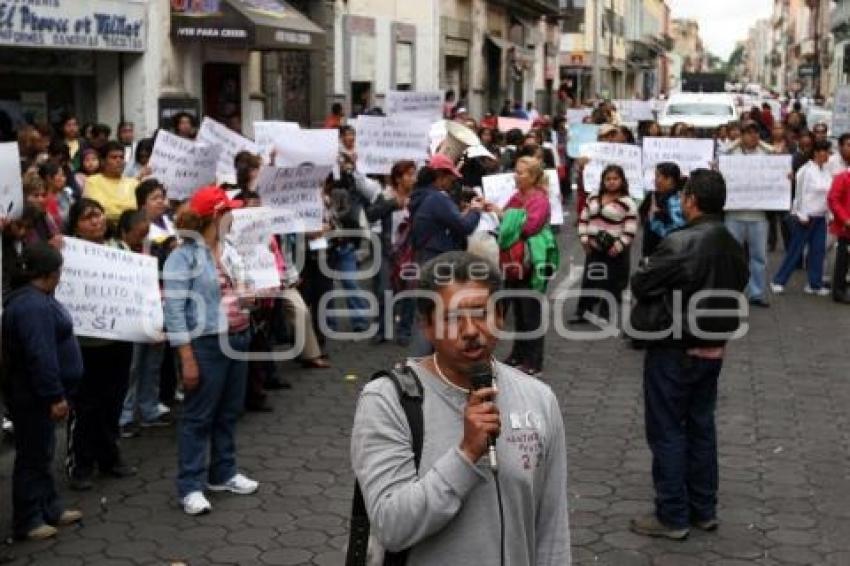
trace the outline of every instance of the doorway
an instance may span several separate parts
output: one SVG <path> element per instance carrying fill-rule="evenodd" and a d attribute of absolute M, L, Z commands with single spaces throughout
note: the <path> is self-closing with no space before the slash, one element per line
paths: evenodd
<path fill-rule="evenodd" d="M 208 63 L 203 66 L 202 77 L 203 101 L 204 114 L 222 123 L 236 122 L 235 118 L 241 119 L 242 114 L 241 85 L 241 66 L 237 64 L 213 63 Z"/>

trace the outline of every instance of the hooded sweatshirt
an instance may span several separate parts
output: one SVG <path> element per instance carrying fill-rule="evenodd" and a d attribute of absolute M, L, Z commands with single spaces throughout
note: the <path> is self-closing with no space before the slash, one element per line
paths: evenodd
<path fill-rule="evenodd" d="M 467 394 L 414 362 L 410 362 L 423 386 L 423 451 L 418 473 L 415 466 L 410 430 L 394 385 L 387 379 L 374 380 L 365 387 L 359 401 L 352 432 L 351 451 L 353 469 L 361 487 L 373 534 L 386 549 L 395 552 L 412 547 L 407 566 L 439 565 L 472 566 L 499 564 L 499 511 L 495 486 L 486 455 L 473 465 L 460 450 Z M 504 364 L 495 363 L 494 375 L 502 432 L 496 443 L 506 536 L 505 563 L 514 566 L 567 566 L 571 562 L 566 488 L 567 482 L 565 435 L 561 413 L 555 395 L 547 385 Z"/>
<path fill-rule="evenodd" d="M 409 206 L 412 223 L 411 242 L 417 252 L 416 259 L 421 265 L 444 252 L 466 250 L 466 238 L 475 231 L 480 219 L 480 212 L 472 211 L 462 215 L 457 205 L 446 192 L 439 190 L 432 186 L 418 188 L 412 193 Z"/>
<path fill-rule="evenodd" d="M 5 297 L 2 321 L 3 343 L 3 355 L 11 402 L 18 407 L 28 407 L 57 402 L 66 396 L 83 375 L 83 364 L 79 345 L 73 331 L 72 319 L 66 309 L 53 297 L 31 285 L 26 285 Z"/>

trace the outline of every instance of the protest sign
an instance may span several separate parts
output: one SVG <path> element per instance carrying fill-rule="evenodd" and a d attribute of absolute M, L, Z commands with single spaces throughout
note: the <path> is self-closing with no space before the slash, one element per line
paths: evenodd
<path fill-rule="evenodd" d="M 615 100 L 613 102 L 620 117 L 621 123 L 637 123 L 643 121 L 651 121 L 655 120 L 655 115 L 653 111 L 653 105 L 651 101 L 631 100 Z"/>
<path fill-rule="evenodd" d="M 183 200 L 190 197 L 198 188 L 216 183 L 216 166 L 218 162 L 220 147 L 198 143 L 161 130 L 157 136 L 149 163 L 151 175 L 161 182 L 166 189 L 169 198 L 173 200 Z"/>
<path fill-rule="evenodd" d="M 582 123 L 585 118 L 591 116 L 593 109 L 589 108 L 567 108 L 566 115 L 567 121 L 569 125 Z"/>
<path fill-rule="evenodd" d="M 842 85 L 837 88 L 834 99 L 832 119 L 832 134 L 836 137 L 844 133 L 850 132 L 850 85 Z"/>
<path fill-rule="evenodd" d="M 17 142 L 0 143 L 0 218 L 19 218 L 23 209 L 23 200 L 20 157 Z"/>
<path fill-rule="evenodd" d="M 265 166 L 261 168 L 257 183 L 256 190 L 260 196 L 264 205 L 271 208 L 291 211 L 294 218 L 290 233 L 320 231 L 322 227 L 324 206 L 322 198 L 322 190 L 325 181 L 332 170 L 331 166 L 315 166 L 309 164 L 296 167 Z"/>
<path fill-rule="evenodd" d="M 281 167 L 296 167 L 308 164 L 316 166 L 332 166 L 336 165 L 339 152 L 339 135 L 337 129 L 289 129 L 283 130 L 278 128 L 277 133 L 274 138 L 275 160 L 275 165 Z"/>
<path fill-rule="evenodd" d="M 788 174 L 792 171 L 792 157 L 788 155 L 721 155 L 719 161 L 719 168 L 726 182 L 727 196 L 725 210 L 769 210 L 786 211 L 790 209 L 791 199 L 791 181 Z"/>
<path fill-rule="evenodd" d="M 416 162 L 423 162 L 428 159 L 429 143 L 429 133 L 431 129 L 431 120 L 418 118 L 360 116 L 357 122 L 356 135 L 357 168 L 362 174 L 389 174 L 393 165 L 400 160 L 412 160 Z"/>
<path fill-rule="evenodd" d="M 60 283 L 56 290 L 55 297 L 69 312 L 72 318 L 75 333 L 79 336 L 134 342 L 153 342 L 162 339 L 163 317 L 156 258 L 101 245 L 70 237 L 64 237 L 62 251 L 63 263 Z"/>
<path fill-rule="evenodd" d="M 418 117 L 427 119 L 431 122 L 442 119 L 443 92 L 430 92 L 389 91 L 386 97 L 384 110 L 387 116 L 399 116 L 411 118 Z"/>
<path fill-rule="evenodd" d="M 269 247 L 271 239 L 275 234 L 286 234 L 296 232 L 301 223 L 295 216 L 295 211 L 291 209 L 273 209 L 266 206 L 233 210 L 229 236 L 243 260 L 246 276 L 246 283 L 251 289 L 262 290 L 279 288 L 281 281 L 275 258 Z"/>
<path fill-rule="evenodd" d="M 694 170 L 700 168 L 710 168 L 714 157 L 714 141 L 709 139 L 647 137 L 643 139 L 643 164 L 646 187 L 650 188 L 654 186 L 655 169 L 658 164 L 664 162 L 672 162 L 678 165 L 683 175 L 688 175 Z"/>
<path fill-rule="evenodd" d="M 561 199 L 560 180 L 556 169 L 549 169 L 545 171 L 548 181 L 548 191 L 551 211 L 550 218 L 550 224 L 555 225 L 562 225 L 564 222 L 564 213 Z"/>
<path fill-rule="evenodd" d="M 498 117 L 498 130 L 502 132 L 507 132 L 514 129 L 520 129 L 524 135 L 532 129 L 532 120 L 504 117 Z"/>
<path fill-rule="evenodd" d="M 294 131 L 300 130 L 300 125 L 294 122 L 272 121 L 258 121 L 254 123 L 254 132 L 255 142 L 263 158 L 264 162 L 269 163 L 271 154 L 276 145 L 276 140 L 280 139 L 284 139 Z"/>
<path fill-rule="evenodd" d="M 431 154 L 435 154 L 441 145 L 445 140 L 447 136 L 447 128 L 445 120 L 439 120 L 431 125 L 429 129 L 429 146 Z"/>
<path fill-rule="evenodd" d="M 618 165 L 623 168 L 629 187 L 629 193 L 633 198 L 642 199 L 644 195 L 644 187 L 642 165 L 642 152 L 640 147 L 628 144 L 604 143 L 594 143 L 585 145 L 582 150 L 582 157 L 590 157 L 590 162 L 585 166 L 583 175 L 585 191 L 590 194 L 594 194 L 598 192 L 601 185 L 601 174 L 607 165 Z"/>
<path fill-rule="evenodd" d="M 569 126 L 568 139 L 568 149 L 567 147 L 568 156 L 572 158 L 577 158 L 581 156 L 581 148 L 588 144 L 597 142 L 600 126 L 591 124 L 572 124 Z"/>
<path fill-rule="evenodd" d="M 222 124 L 208 117 L 204 117 L 197 135 L 197 141 L 220 148 L 216 172 L 219 182 L 227 181 L 234 182 L 236 176 L 234 164 L 234 157 L 241 151 L 248 151 L 255 154 L 260 153 L 257 144 L 233 131 Z"/>

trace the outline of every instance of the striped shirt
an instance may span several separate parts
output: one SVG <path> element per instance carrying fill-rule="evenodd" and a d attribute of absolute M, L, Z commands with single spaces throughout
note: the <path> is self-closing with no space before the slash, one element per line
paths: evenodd
<path fill-rule="evenodd" d="M 618 239 L 621 247 L 625 249 L 632 243 L 638 228 L 637 207 L 633 199 L 628 196 L 621 196 L 603 206 L 601 199 L 597 194 L 589 197 L 580 217 L 578 225 L 578 232 L 582 243 L 591 245 L 595 247 L 596 236 L 603 230 Z"/>

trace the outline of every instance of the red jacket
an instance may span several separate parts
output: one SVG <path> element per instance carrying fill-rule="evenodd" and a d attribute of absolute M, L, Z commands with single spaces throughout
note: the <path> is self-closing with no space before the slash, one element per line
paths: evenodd
<path fill-rule="evenodd" d="M 850 229 L 847 228 L 847 222 L 850 221 L 850 170 L 838 174 L 833 180 L 831 188 L 828 194 L 828 206 L 833 215 L 833 220 L 830 226 L 831 232 L 839 237 L 850 238 Z"/>

